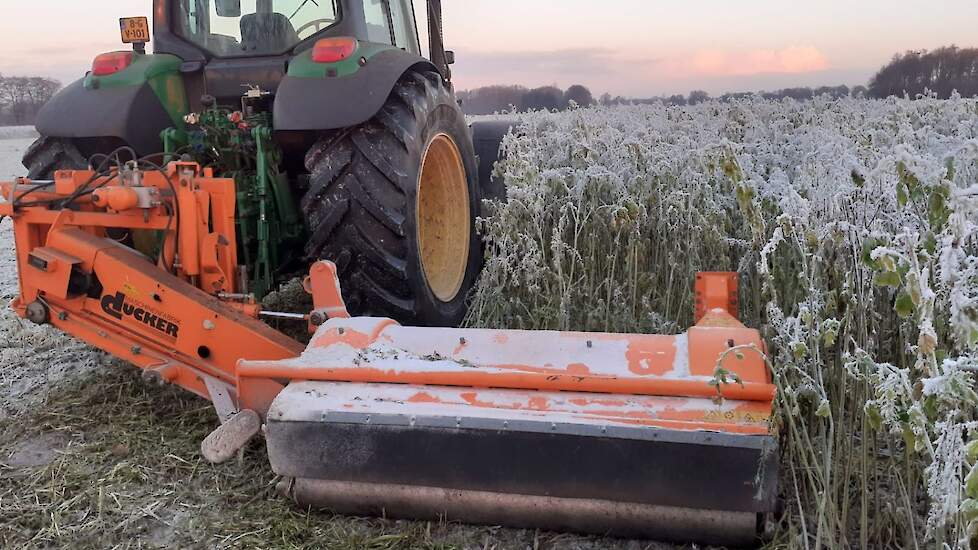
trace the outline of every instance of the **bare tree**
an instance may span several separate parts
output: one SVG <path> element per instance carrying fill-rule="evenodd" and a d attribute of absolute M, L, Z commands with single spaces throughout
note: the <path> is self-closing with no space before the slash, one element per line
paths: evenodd
<path fill-rule="evenodd" d="M 708 101 L 710 100 L 710 95 L 706 92 L 702 90 L 695 90 L 690 93 L 688 99 L 688 105 L 694 105 Z"/>
<path fill-rule="evenodd" d="M 4 77 L 0 74 L 0 123 L 13 124 L 32 124 L 41 107 L 61 88 L 61 83 L 52 79 L 40 77 Z"/>
<path fill-rule="evenodd" d="M 912 97 L 930 92 L 941 98 L 947 98 L 955 91 L 966 97 L 978 95 L 978 48 L 960 49 L 953 45 L 931 51 L 923 50 L 913 50 L 897 55 L 873 77 L 869 84 L 868 96 L 879 98 L 908 95 Z"/>
<path fill-rule="evenodd" d="M 526 93 L 523 98 L 520 106 L 522 111 L 539 110 L 560 110 L 564 107 L 563 100 L 564 95 L 563 91 L 553 85 L 533 89 Z"/>
<path fill-rule="evenodd" d="M 573 100 L 578 106 L 584 107 L 588 107 L 595 103 L 594 98 L 591 92 L 587 87 L 580 85 L 573 85 L 568 88 L 564 94 L 564 104 L 567 105 Z"/>

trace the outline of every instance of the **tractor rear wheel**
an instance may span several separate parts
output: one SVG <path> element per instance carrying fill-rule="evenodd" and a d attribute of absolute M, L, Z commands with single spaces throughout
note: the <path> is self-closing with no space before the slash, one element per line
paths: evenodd
<path fill-rule="evenodd" d="M 28 169 L 28 178 L 38 180 L 52 180 L 56 170 L 85 169 L 88 165 L 87 161 L 76 145 L 70 139 L 42 136 L 29 147 L 22 160 L 23 165 Z"/>
<path fill-rule="evenodd" d="M 466 301 L 481 268 L 482 249 L 474 226 L 480 199 L 476 161 L 465 118 L 448 87 L 436 72 L 411 73 L 404 75 L 379 113 L 365 124 L 325 136 L 307 153 L 306 166 L 310 173 L 310 188 L 300 204 L 311 233 L 305 251 L 310 260 L 327 259 L 338 264 L 344 297 L 354 314 L 390 317 L 403 322 L 436 326 L 457 326 L 466 313 Z"/>

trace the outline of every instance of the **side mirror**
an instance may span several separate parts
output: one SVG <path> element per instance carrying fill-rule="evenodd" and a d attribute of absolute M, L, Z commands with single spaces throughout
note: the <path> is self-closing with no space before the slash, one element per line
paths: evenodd
<path fill-rule="evenodd" d="M 451 65 L 455 64 L 455 52 L 450 50 L 446 50 L 445 53 L 445 61 L 447 65 Z"/>
<path fill-rule="evenodd" d="M 240 0 L 216 0 L 215 8 L 218 16 L 225 17 L 241 17 L 241 4 Z"/>

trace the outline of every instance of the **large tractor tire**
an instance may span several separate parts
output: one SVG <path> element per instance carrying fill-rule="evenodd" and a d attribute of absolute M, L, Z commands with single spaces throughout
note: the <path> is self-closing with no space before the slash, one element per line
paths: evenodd
<path fill-rule="evenodd" d="M 47 137 L 42 136 L 29 147 L 22 160 L 23 165 L 28 169 L 28 178 L 38 180 L 48 180 L 53 179 L 54 172 L 58 170 L 85 169 L 88 165 L 87 161 L 83 155 L 70 139 Z"/>
<path fill-rule="evenodd" d="M 366 123 L 322 138 L 307 154 L 306 166 L 310 173 L 310 188 L 300 203 L 311 234 L 305 250 L 310 259 L 330 259 L 338 265 L 345 301 L 353 314 L 390 317 L 402 322 L 433 326 L 457 326 L 465 315 L 468 295 L 481 269 L 482 248 L 474 226 L 480 202 L 476 160 L 464 116 L 447 86 L 436 72 L 410 73 L 403 76 L 378 114 Z"/>

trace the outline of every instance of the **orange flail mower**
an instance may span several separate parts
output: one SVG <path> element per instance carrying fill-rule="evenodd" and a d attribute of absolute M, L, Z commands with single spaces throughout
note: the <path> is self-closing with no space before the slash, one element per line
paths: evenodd
<path fill-rule="evenodd" d="M 766 516 L 775 510 L 777 493 L 776 448 L 769 429 L 775 390 L 763 356 L 765 345 L 758 333 L 737 320 L 737 278 L 730 273 L 701 273 L 696 280 L 697 324 L 679 336 L 407 327 L 387 318 L 351 317 L 344 304 L 334 264 L 314 262 L 304 285 L 313 297 L 314 311 L 288 314 L 265 312 L 243 288 L 236 251 L 235 184 L 191 162 L 172 162 L 158 171 L 126 165 L 105 176 L 91 171 L 57 171 L 53 181 L 22 180 L 0 184 L 0 215 L 13 218 L 21 290 L 11 307 L 34 323 L 46 323 L 141 367 L 147 378 L 179 385 L 213 402 L 222 423 L 201 446 L 206 459 L 217 462 L 231 458 L 253 437 L 263 432 L 272 469 L 281 476 L 280 491 L 301 504 L 345 513 L 456 520 L 680 540 L 747 544 L 755 540 Z M 306 347 L 261 321 L 269 315 L 307 321 L 314 334 Z"/>

